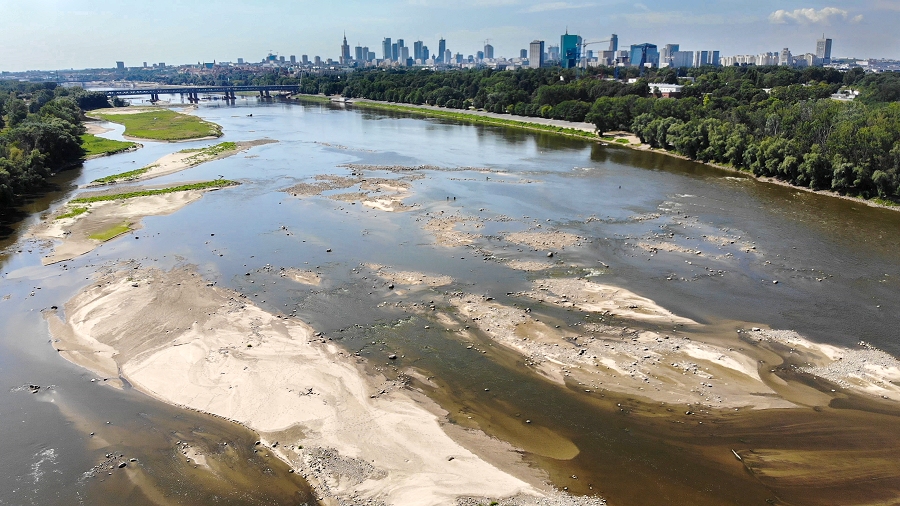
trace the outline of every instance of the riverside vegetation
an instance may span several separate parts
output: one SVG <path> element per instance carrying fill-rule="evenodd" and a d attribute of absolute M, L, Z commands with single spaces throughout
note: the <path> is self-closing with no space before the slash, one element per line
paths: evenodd
<path fill-rule="evenodd" d="M 438 73 L 426 70 L 360 70 L 348 76 L 306 77 L 301 84 L 303 93 L 341 94 L 345 97 L 461 109 L 475 108 L 497 113 L 594 123 L 600 133 L 622 130 L 631 131 L 653 148 L 663 148 L 691 159 L 725 165 L 799 186 L 892 203 L 900 199 L 900 76 L 893 74 L 865 74 L 860 68 L 848 72 L 814 67 L 801 70 L 782 67 L 707 67 L 695 69 L 662 69 L 650 72 L 630 84 L 608 78 L 614 69 L 593 68 L 577 79 L 574 71 L 555 68 L 508 71 L 476 70 Z M 653 84 L 685 82 L 681 99 L 662 98 Z M 833 93 L 859 91 L 856 100 L 833 100 Z M 276 84 L 291 84 L 292 78 L 279 77 Z M 633 68 L 624 75 L 637 77 Z"/>
<path fill-rule="evenodd" d="M 82 145 L 85 141 L 84 127 L 81 122 L 83 111 L 109 106 L 107 99 L 102 93 L 87 92 L 79 88 L 62 88 L 53 83 L 24 83 L 0 81 L 0 212 L 21 202 L 23 194 L 37 191 L 46 184 L 47 178 L 56 171 L 79 164 L 87 153 Z M 91 151 L 95 152 L 101 146 L 94 146 Z"/>

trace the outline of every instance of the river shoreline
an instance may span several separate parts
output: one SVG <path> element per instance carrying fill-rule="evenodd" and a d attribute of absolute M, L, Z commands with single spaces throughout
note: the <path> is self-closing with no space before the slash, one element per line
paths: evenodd
<path fill-rule="evenodd" d="M 449 109 L 435 106 L 393 103 L 366 99 L 352 99 L 349 105 L 358 104 L 372 104 L 379 108 L 416 114 L 415 108 L 421 110 L 422 114 L 433 113 L 457 114 L 471 116 L 473 121 L 492 124 L 482 118 L 502 120 L 506 122 L 498 125 L 591 140 L 612 146 L 656 153 L 700 164 L 749 177 L 761 182 L 774 184 L 815 194 L 844 199 L 874 207 L 900 212 L 900 205 L 887 205 L 858 197 L 850 196 L 827 190 L 816 190 L 811 188 L 798 186 L 770 177 L 756 176 L 747 171 L 725 165 L 695 160 L 665 149 L 653 149 L 649 144 L 641 143 L 634 133 L 622 131 L 606 132 L 604 136 L 596 136 L 596 127 L 588 123 L 580 123 L 495 113 L 483 111 Z M 595 138 L 555 131 L 541 126 L 576 130 L 593 133 Z M 629 139 L 628 143 L 615 142 L 615 139 Z M 527 126 L 528 122 L 534 125 L 534 127 Z M 613 140 L 603 139 L 611 136 Z"/>

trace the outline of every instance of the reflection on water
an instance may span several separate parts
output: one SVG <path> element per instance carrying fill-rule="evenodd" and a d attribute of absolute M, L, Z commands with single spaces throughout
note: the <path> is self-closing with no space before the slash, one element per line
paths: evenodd
<path fill-rule="evenodd" d="M 152 503 L 154 493 L 177 495 L 195 489 L 182 503 L 213 503 L 212 494 L 224 483 L 193 474 L 183 479 L 167 461 L 183 441 L 204 448 L 230 468 L 231 498 L 255 496 L 263 479 L 274 501 L 311 501 L 306 485 L 286 477 L 284 465 L 248 452 L 254 436 L 230 424 L 164 406 L 132 391 L 121 392 L 92 382 L 89 374 L 59 359 L 51 344 L 40 311 L 61 304 L 86 284 L 97 267 L 128 258 L 161 268 L 190 263 L 209 279 L 248 294 L 267 310 L 285 312 L 289 308 L 354 351 L 375 353 L 370 343 L 402 352 L 405 364 L 427 372 L 435 386 L 419 385 L 442 405 L 455 423 L 479 428 L 531 450 L 529 460 L 549 470 L 554 484 L 578 493 L 601 493 L 621 505 L 661 501 L 698 504 L 825 503 L 830 493 L 862 494 L 853 484 L 822 471 L 796 475 L 785 485 L 770 462 L 803 458 L 799 452 L 826 441 L 836 448 L 865 452 L 898 447 L 892 409 L 877 415 L 850 408 L 710 415 L 705 424 L 681 424 L 683 407 L 646 405 L 621 395 L 585 396 L 575 385 L 556 386 L 521 367 L 521 357 L 499 347 L 476 357 L 437 330 L 421 333 L 421 325 L 387 325 L 409 316 L 379 304 L 384 298 L 354 271 L 362 262 L 453 276 L 452 289 L 500 298 L 525 288 L 533 276 L 505 268 L 473 248 L 441 248 L 421 226 L 428 213 L 458 214 L 483 220 L 479 246 L 507 256 L 546 256 L 491 239 L 509 232 L 548 226 L 588 238 L 585 246 L 556 253 L 561 263 L 599 271 L 604 282 L 626 287 L 683 316 L 709 323 L 749 322 L 794 329 L 812 339 L 850 346 L 862 339 L 896 355 L 900 352 L 895 330 L 900 309 L 899 213 L 765 183 L 676 158 L 540 133 L 324 105 L 302 105 L 252 100 L 203 104 L 196 114 L 224 126 L 224 139 L 176 145 L 147 142 L 141 151 L 87 162 L 83 169 L 61 173 L 55 182 L 61 190 L 31 204 L 27 211 L 36 215 L 59 204 L 75 185 L 149 164 L 168 152 L 217 142 L 274 138 L 280 142 L 153 181 L 167 183 L 223 177 L 242 181 L 241 187 L 215 192 L 171 216 L 147 218 L 137 240 L 120 239 L 66 264 L 40 267 L 41 246 L 24 238 L 21 230 L 39 217 L 30 217 L 3 244 L 14 244 L 0 263 L 1 377 L 10 390 L 0 393 L 0 424 L 5 448 L 0 503 L 118 503 L 109 497 L 128 497 L 132 503 Z M 464 167 L 474 170 L 425 170 L 405 203 L 419 207 L 407 213 L 388 213 L 323 197 L 294 198 L 281 190 L 320 174 L 346 175 L 345 164 Z M 324 279 L 322 287 L 249 283 L 243 273 L 267 265 L 314 270 Z M 155 470 L 82 478 L 115 451 Z M 520 430 L 522 416 L 558 436 L 558 443 L 536 443 Z M 758 462 L 737 462 L 729 448 L 760 448 Z M 572 325 L 580 315 L 537 308 L 546 319 Z M 897 474 L 872 472 L 886 483 L 897 483 Z M 672 250 L 649 251 L 640 244 L 669 244 Z M 577 457 L 562 459 L 568 443 L 580 449 Z M 15 388 L 31 384 L 43 386 L 37 395 Z"/>

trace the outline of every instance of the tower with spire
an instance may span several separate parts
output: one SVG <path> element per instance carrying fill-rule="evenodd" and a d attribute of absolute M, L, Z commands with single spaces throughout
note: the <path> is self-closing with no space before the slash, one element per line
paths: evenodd
<path fill-rule="evenodd" d="M 344 32 L 343 41 L 341 48 L 341 64 L 349 64 L 351 60 L 350 46 L 347 41 L 346 32 Z"/>

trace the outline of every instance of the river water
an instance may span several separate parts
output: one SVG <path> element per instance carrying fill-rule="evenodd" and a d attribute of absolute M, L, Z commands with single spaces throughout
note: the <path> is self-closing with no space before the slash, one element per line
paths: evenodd
<path fill-rule="evenodd" d="M 585 246 L 556 252 L 557 277 L 599 272 L 603 282 L 627 288 L 684 317 L 726 328 L 756 325 L 792 329 L 813 340 L 851 347 L 863 340 L 897 357 L 900 299 L 900 213 L 775 185 L 667 156 L 540 133 L 435 120 L 328 104 L 261 101 L 202 102 L 195 114 L 223 126 L 223 139 L 176 144 L 145 142 L 142 150 L 87 162 L 82 169 L 57 175 L 59 190 L 28 205 L 29 215 L 5 241 L 0 261 L 0 439 L 0 504 L 131 504 L 314 503 L 311 490 L 282 463 L 254 449 L 255 434 L 228 422 L 164 405 L 130 389 L 119 390 L 92 380 L 92 375 L 57 356 L 41 312 L 62 304 L 86 285 L 98 267 L 126 258 L 162 268 L 190 264 L 209 280 L 250 295 L 257 304 L 276 313 L 290 308 L 315 327 L 363 356 L 391 348 L 403 354 L 399 367 L 417 367 L 439 386 L 425 389 L 461 425 L 476 427 L 530 451 L 525 458 L 548 471 L 554 485 L 579 494 L 599 493 L 615 504 L 760 504 L 767 500 L 795 504 L 827 504 L 833 493 L 864 500 L 889 498 L 900 490 L 897 472 L 881 476 L 877 486 L 789 482 L 760 478 L 714 458 L 736 441 L 752 440 L 761 446 L 801 451 L 829 442 L 837 450 L 859 451 L 898 447 L 895 411 L 858 404 L 837 410 L 750 413 L 721 418 L 714 428 L 679 427 L 657 421 L 655 408 L 624 397 L 589 398 L 521 370 L 513 353 L 499 349 L 475 357 L 441 334 L 410 330 L 403 315 L 379 304 L 381 295 L 356 273 L 360 263 L 451 275 L 456 289 L 499 298 L 526 288 L 533 276 L 490 261 L 472 247 L 444 248 L 421 226 L 427 212 L 483 218 L 480 248 L 491 249 L 491 237 L 541 226 L 587 237 Z M 74 261 L 41 267 L 45 246 L 25 238 L 26 229 L 92 179 L 139 168 L 179 149 L 263 138 L 280 141 L 153 181 L 160 184 L 223 177 L 240 181 L 241 186 L 211 193 L 173 215 L 145 218 L 143 229 L 109 243 Z M 415 171 L 407 212 L 387 213 L 323 196 L 298 198 L 282 190 L 322 174 L 348 175 L 344 164 L 435 167 Z M 557 459 L 514 429 L 521 414 L 575 442 L 581 452 L 573 459 Z M 325 281 L 320 288 L 300 290 L 244 276 L 267 265 L 315 270 Z M 204 449 L 223 464 L 217 480 L 194 472 L 180 451 L 184 444 Z M 527 260 L 547 255 L 497 245 L 493 251 Z M 662 242 L 678 251 L 650 251 L 637 245 Z M 571 322 L 574 316 L 535 308 L 548 318 Z M 127 460 L 125 471 L 94 467 Z M 121 138 L 122 127 L 111 125 L 110 138 Z"/>

